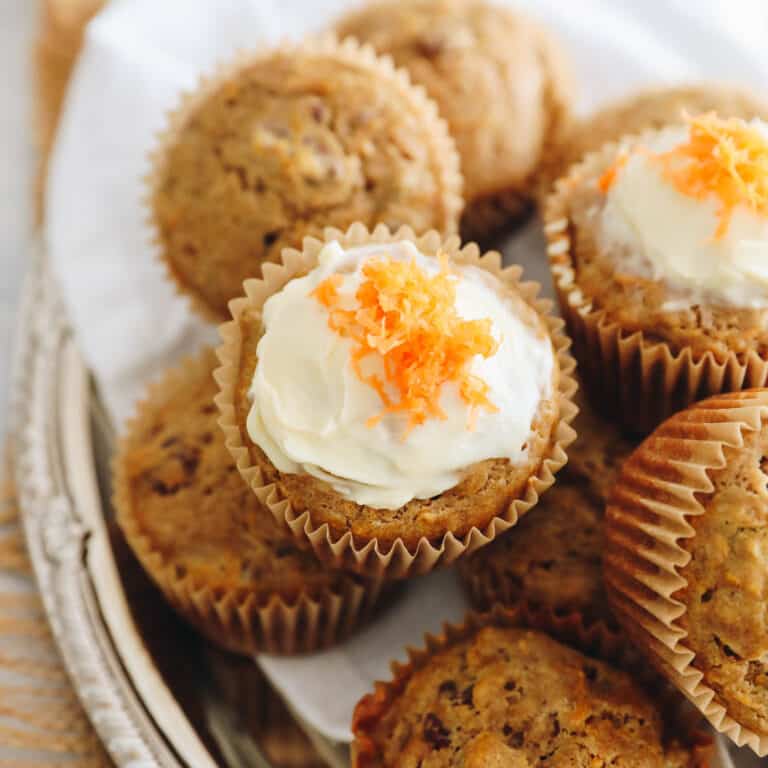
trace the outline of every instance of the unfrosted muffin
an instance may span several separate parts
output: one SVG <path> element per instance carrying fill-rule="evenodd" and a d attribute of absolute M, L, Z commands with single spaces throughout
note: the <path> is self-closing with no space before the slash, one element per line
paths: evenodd
<path fill-rule="evenodd" d="M 303 253 L 286 251 L 283 266 L 245 284 L 247 296 L 232 303 L 234 321 L 222 329 L 219 406 L 230 449 L 249 483 L 271 509 L 324 559 L 361 571 L 403 576 L 449 562 L 515 523 L 551 483 L 573 433 L 567 425 L 574 411 L 570 398 L 575 388 L 560 322 L 547 314 L 548 307 L 536 299 L 538 286 L 519 282 L 520 268 L 501 270 L 499 254 L 480 256 L 476 245 L 460 249 L 457 238 L 444 241 L 434 232 L 418 239 L 409 229 L 392 234 L 383 226 L 371 234 L 358 225 L 345 233 L 328 230 L 325 242 L 306 240 Z"/>
<path fill-rule="evenodd" d="M 619 619 L 638 645 L 702 710 L 715 726 L 740 744 L 747 743 L 761 755 L 768 754 L 768 480 L 768 390 L 754 390 L 710 398 L 668 419 L 644 442 L 624 465 L 607 512 L 606 579 Z"/>
<path fill-rule="evenodd" d="M 572 87 L 559 49 L 546 31 L 513 11 L 478 0 L 391 0 L 369 4 L 340 20 L 335 29 L 341 37 L 352 36 L 393 57 L 397 66 L 406 67 L 414 81 L 424 86 L 449 124 L 461 157 L 467 207 L 461 223 L 464 238 L 485 240 L 496 229 L 521 216 L 530 204 L 539 166 L 560 139 L 569 122 Z"/>
<path fill-rule="evenodd" d="M 711 83 L 700 83 L 648 90 L 609 104 L 596 113 L 576 122 L 566 137 L 547 158 L 545 164 L 548 181 L 542 188 L 542 193 L 572 165 L 609 142 L 617 141 L 624 136 L 660 129 L 667 125 L 680 122 L 688 114 L 694 115 L 712 111 L 724 116 L 738 117 L 747 120 L 758 118 L 768 121 L 768 102 L 757 94 L 730 85 Z"/>
<path fill-rule="evenodd" d="M 326 39 L 244 57 L 185 97 L 155 155 L 151 203 L 161 253 L 178 285 L 194 299 L 196 307 L 215 320 L 225 319 L 228 301 L 241 293 L 243 280 L 259 274 L 262 262 L 277 261 L 284 246 L 299 247 L 305 236 L 320 235 L 326 226 L 346 228 L 357 220 L 371 226 L 383 222 L 391 226 L 409 225 L 416 231 L 437 230 L 454 233 L 462 205 L 459 162 L 455 147 L 433 103 L 389 62 L 350 42 L 340 45 Z"/>
<path fill-rule="evenodd" d="M 603 536 L 603 519 L 606 497 L 624 458 L 632 452 L 633 444 L 622 438 L 616 429 L 582 408 L 573 425 L 579 437 L 569 449 L 569 463 L 561 472 L 555 485 L 542 499 L 536 507 L 513 528 L 461 562 L 459 572 L 476 608 L 485 610 L 497 603 L 512 606 L 525 603 L 557 615 L 578 614 L 586 624 L 600 622 L 612 628 L 616 626 L 605 596 L 602 571 Z"/>
<path fill-rule="evenodd" d="M 493 624 L 463 631 L 452 639 L 438 638 L 430 652 L 397 669 L 392 683 L 381 684 L 358 704 L 353 720 L 353 768 L 531 768 L 592 768 L 605 765 L 639 768 L 680 768 L 701 765 L 698 751 L 667 739 L 663 714 L 642 687 L 625 673 L 555 641 L 541 631 Z"/>
<path fill-rule="evenodd" d="M 213 399 L 216 389 L 213 374 L 216 361 L 212 350 L 206 350 L 200 357 L 171 370 L 142 403 L 121 444 L 115 464 L 115 498 L 118 521 L 138 559 L 175 608 L 213 642 L 228 649 L 246 653 L 258 651 L 283 652 L 307 651 L 330 643 L 345 635 L 374 603 L 379 589 L 376 583 L 324 568 L 310 552 L 300 550 L 291 536 L 281 530 L 243 482 L 226 449 Z"/>
<path fill-rule="evenodd" d="M 707 114 L 689 118 L 687 124 L 671 126 L 609 145 L 574 167 L 550 198 L 546 217 L 550 262 L 562 311 L 566 318 L 586 389 L 595 404 L 628 429 L 647 433 L 667 416 L 707 394 L 761 385 L 768 379 L 768 191 L 768 123 L 724 118 Z"/>

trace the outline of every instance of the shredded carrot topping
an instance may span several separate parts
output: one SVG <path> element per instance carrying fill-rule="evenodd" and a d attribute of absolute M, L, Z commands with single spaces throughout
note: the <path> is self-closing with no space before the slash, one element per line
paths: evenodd
<path fill-rule="evenodd" d="M 620 172 L 628 162 L 630 155 L 626 152 L 620 152 L 613 164 L 607 168 L 605 172 L 601 175 L 598 181 L 598 187 L 602 193 L 607 193 L 614 184 Z"/>
<path fill-rule="evenodd" d="M 329 311 L 328 325 L 335 333 L 355 341 L 351 362 L 357 376 L 376 390 L 384 406 L 383 412 L 368 420 L 367 425 L 372 428 L 386 413 L 405 413 L 409 417 L 404 439 L 412 429 L 430 418 L 447 418 L 439 405 L 440 390 L 446 382 L 456 382 L 461 397 L 470 409 L 468 427 L 472 428 L 478 407 L 494 413 L 497 409 L 488 399 L 489 387 L 482 379 L 470 373 L 470 365 L 476 354 L 488 358 L 496 353 L 499 345 L 491 332 L 491 320 L 485 319 L 468 321 L 458 317 L 455 306 L 455 281 L 446 258 L 441 259 L 441 271 L 431 276 L 413 261 L 407 262 L 384 257 L 368 260 L 363 267 L 363 279 L 354 295 L 356 306 L 337 292 L 343 277 L 334 275 L 321 282 L 311 294 Z M 371 355 L 378 355 L 383 364 L 383 376 L 363 372 L 362 361 Z"/>
<path fill-rule="evenodd" d="M 713 238 L 718 239 L 726 234 L 735 208 L 742 203 L 760 215 L 768 215 L 768 140 L 760 131 L 739 119 L 719 119 L 714 112 L 688 119 L 690 132 L 688 141 L 668 152 L 658 156 L 665 176 L 681 193 L 701 200 L 713 194 L 719 199 L 718 225 Z"/>

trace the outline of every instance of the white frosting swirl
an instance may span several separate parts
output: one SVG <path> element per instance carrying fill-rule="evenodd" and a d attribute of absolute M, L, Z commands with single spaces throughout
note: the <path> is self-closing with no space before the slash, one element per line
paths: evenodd
<path fill-rule="evenodd" d="M 688 141 L 688 128 L 677 126 L 663 130 L 644 143 L 642 151 L 632 153 L 607 193 L 605 204 L 599 215 L 599 233 L 601 244 L 617 255 L 617 269 L 632 275 L 664 281 L 670 289 L 670 298 L 664 308 L 672 310 L 699 304 L 720 304 L 746 308 L 768 307 L 768 219 L 743 204 L 735 208 L 727 232 L 719 239 L 713 238 L 718 226 L 720 202 L 713 193 L 710 199 L 699 200 L 681 193 L 663 174 L 660 164 L 654 161 L 652 155 L 668 151 Z M 755 119 L 750 124 L 768 137 L 768 124 Z"/>
<path fill-rule="evenodd" d="M 422 255 L 411 242 L 362 246 L 345 251 L 336 241 L 325 246 L 320 255 L 319 266 L 304 277 L 294 279 L 264 304 L 263 315 L 264 331 L 257 348 L 258 361 L 249 392 L 252 402 L 247 421 L 248 434 L 282 473 L 306 473 L 324 480 L 347 499 L 378 508 L 395 509 L 415 498 L 431 498 L 458 484 L 467 466 L 489 458 L 507 458 L 515 464 L 524 460 L 533 422 L 542 399 L 551 395 L 555 355 L 550 338 L 543 332 L 538 333 L 519 317 L 498 280 L 482 269 L 456 265 L 456 313 L 465 320 L 490 318 L 499 349 L 491 358 L 475 357 L 470 370 L 489 385 L 489 398 L 499 411 L 478 410 L 474 430 L 468 429 L 468 409 L 453 382 L 443 385 L 439 402 L 447 418 L 427 420 L 403 438 L 408 416 L 389 413 L 374 426 L 366 426 L 366 421 L 384 410 L 377 391 L 359 379 L 349 363 L 353 342 L 328 328 L 328 311 L 310 294 L 321 281 L 335 273 L 344 275 L 338 293 L 354 295 L 362 279 L 361 266 L 374 255 L 415 261 L 430 274 L 440 271 L 436 260 Z"/>

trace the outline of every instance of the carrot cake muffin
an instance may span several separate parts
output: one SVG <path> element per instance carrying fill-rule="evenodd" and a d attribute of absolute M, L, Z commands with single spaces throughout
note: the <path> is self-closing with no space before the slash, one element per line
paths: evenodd
<path fill-rule="evenodd" d="M 550 183 L 544 186 L 543 192 L 572 165 L 609 142 L 617 141 L 624 136 L 658 129 L 682 121 L 687 113 L 694 115 L 713 111 L 719 114 L 749 120 L 757 117 L 768 121 L 768 103 L 751 92 L 730 85 L 711 83 L 698 83 L 644 91 L 610 104 L 599 111 L 577 122 L 569 133 L 566 141 L 562 141 L 555 152 L 551 152 L 546 162 L 547 175 Z"/>
<path fill-rule="evenodd" d="M 466 212 L 462 221 L 462 232 L 466 239 L 485 239 L 500 227 L 523 214 L 531 200 L 540 163 L 558 142 L 569 123 L 572 88 L 560 51 L 547 32 L 515 12 L 477 0 L 415 0 L 408 3 L 390 0 L 370 4 L 342 19 L 335 28 L 338 34 L 372 44 L 378 52 L 391 55 L 398 66 L 406 67 L 414 81 L 424 86 L 448 123 L 459 149 L 465 181 Z"/>
<path fill-rule="evenodd" d="M 534 510 L 509 531 L 500 536 L 489 545 L 460 562 L 459 571 L 476 607 L 484 611 L 497 603 L 514 606 L 523 602 L 557 615 L 577 613 L 587 625 L 598 621 L 613 628 L 615 623 L 605 597 L 602 572 L 603 534 L 603 515 L 607 495 L 623 459 L 631 453 L 633 444 L 620 436 L 614 427 L 581 410 L 574 423 L 578 438 L 569 449 L 569 463 L 562 471 L 555 485 L 542 499 Z"/>
<path fill-rule="evenodd" d="M 541 765 L 550 768 L 592 768 L 604 765 L 643 768 L 678 768 L 698 766 L 701 753 L 667 737 L 663 714 L 645 691 L 629 675 L 555 641 L 542 632 L 524 628 L 487 625 L 451 640 L 443 639 L 430 654 L 396 671 L 393 683 L 378 685 L 376 691 L 359 701 L 353 719 L 352 768 L 527 768 Z"/>
<path fill-rule="evenodd" d="M 277 261 L 284 246 L 300 246 L 305 236 L 320 235 L 326 226 L 346 228 L 357 220 L 369 224 L 409 225 L 416 231 L 436 229 L 450 234 L 456 230 L 462 203 L 458 155 L 447 128 L 421 90 L 411 85 L 406 74 L 351 41 L 342 46 L 328 39 L 249 56 L 200 86 L 197 92 L 185 97 L 157 151 L 152 179 L 151 205 L 161 252 L 179 286 L 195 300 L 195 306 L 214 320 L 226 319 L 228 301 L 241 293 L 243 280 L 258 274 L 263 261 Z"/>
<path fill-rule="evenodd" d="M 327 234 L 326 242 L 306 242 L 304 254 L 286 252 L 283 270 L 245 284 L 249 296 L 232 304 L 235 320 L 223 329 L 220 407 L 229 444 L 242 471 L 279 518 L 287 517 L 297 535 L 319 542 L 309 531 L 325 526 L 330 538 L 385 555 L 396 545 L 422 557 L 434 543 L 434 560 L 445 555 L 443 538 L 451 533 L 454 558 L 458 538 L 511 525 L 552 481 L 551 472 L 564 461 L 561 443 L 571 441 L 569 395 L 575 387 L 568 374 L 571 367 L 557 321 L 547 315 L 536 298 L 537 286 L 519 283 L 519 268 L 500 271 L 498 253 L 479 258 L 475 245 L 460 251 L 456 239 L 442 243 L 436 232 L 420 239 L 405 230 L 392 236 L 384 227 L 369 235 L 363 227 Z M 393 567 L 403 565 L 400 552 Z"/>
<path fill-rule="evenodd" d="M 244 483 L 225 447 L 213 399 L 216 389 L 213 374 L 216 356 L 208 349 L 200 357 L 170 371 L 144 401 L 121 444 L 115 465 L 115 499 L 119 524 L 138 559 L 175 608 L 213 642 L 228 649 L 245 653 L 257 651 L 294 652 L 310 650 L 337 640 L 369 609 L 377 595 L 377 584 L 324 568 L 312 554 L 298 549 L 293 538 L 281 530 Z"/>
<path fill-rule="evenodd" d="M 550 261 L 563 313 L 567 319 L 585 383 L 595 402 L 628 427 L 647 432 L 665 417 L 703 395 L 762 384 L 768 376 L 768 275 L 764 262 L 768 251 L 768 122 L 725 119 L 707 113 L 689 119 L 687 125 L 672 126 L 606 147 L 575 167 L 550 199 L 547 215 Z"/>
<path fill-rule="evenodd" d="M 647 439 L 625 464 L 607 512 L 606 579 L 619 618 L 638 644 L 697 703 L 714 725 L 742 744 L 747 743 L 761 755 L 768 754 L 768 440 L 768 390 L 754 390 L 710 398 L 671 418 Z"/>

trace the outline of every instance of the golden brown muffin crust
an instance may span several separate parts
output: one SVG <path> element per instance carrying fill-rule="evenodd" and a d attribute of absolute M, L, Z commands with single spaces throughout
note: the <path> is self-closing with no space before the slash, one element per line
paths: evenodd
<path fill-rule="evenodd" d="M 745 445 L 741 448 L 725 447 L 726 467 L 709 473 L 714 488 L 712 493 L 698 496 L 705 513 L 688 519 L 696 535 L 680 542 L 693 558 L 680 572 L 688 585 L 675 596 L 685 604 L 686 610 L 678 621 L 687 634 L 684 644 L 697 654 L 692 664 L 704 674 L 704 682 L 714 689 L 717 697 L 734 719 L 762 735 L 768 735 L 768 423 L 764 423 L 761 432 L 753 431 L 745 434 Z"/>
<path fill-rule="evenodd" d="M 460 484 L 431 499 L 415 499 L 402 507 L 392 510 L 362 506 L 344 498 L 326 482 L 308 475 L 279 472 L 260 448 L 249 439 L 245 426 L 251 406 L 249 391 L 257 363 L 256 347 L 263 331 L 260 311 L 249 309 L 240 317 L 241 353 L 235 398 L 235 416 L 252 461 L 261 470 L 263 486 L 274 482 L 281 497 L 290 500 L 295 515 L 309 509 L 313 525 L 320 526 L 327 523 L 336 539 L 350 530 L 355 539 L 364 542 L 376 537 L 383 551 L 399 538 L 411 549 L 423 538 L 437 542 L 449 531 L 458 537 L 466 534 L 474 527 L 483 528 L 495 517 L 505 512 L 511 501 L 523 495 L 530 478 L 535 475 L 554 442 L 560 415 L 557 397 L 560 373 L 557 361 L 553 368 L 552 396 L 541 401 L 528 444 L 527 461 L 513 466 L 508 459 L 490 459 L 470 466 Z M 510 293 L 510 300 L 518 302 L 517 311 L 542 334 L 546 334 L 544 323 L 534 310 L 521 298 Z"/>
<path fill-rule="evenodd" d="M 187 114 L 163 156 L 151 201 L 161 246 L 176 280 L 218 318 L 227 316 L 227 302 L 241 293 L 243 280 L 257 275 L 262 261 L 276 261 L 284 247 L 300 247 L 303 237 L 320 235 L 326 226 L 346 229 L 351 223 L 409 225 L 419 233 L 433 228 L 450 233 L 457 229 L 456 189 L 448 189 L 451 158 L 441 155 L 435 135 L 435 120 L 428 120 L 403 93 L 403 83 L 397 78 L 327 53 L 293 51 L 274 53 L 255 60 L 223 80 Z"/>
<path fill-rule="evenodd" d="M 241 478 L 224 444 L 213 399 L 217 390 L 212 373 L 217 364 L 213 351 L 206 350 L 192 377 L 175 378 L 172 386 L 159 389 L 140 407 L 138 419 L 126 437 L 120 456 L 130 491 L 130 508 L 119 510 L 119 520 L 137 554 L 151 573 L 154 561 L 139 538 L 148 540 L 152 552 L 161 555 L 162 565 L 174 564 L 180 577 L 188 575 L 205 587 L 253 593 L 259 601 L 277 593 L 287 601 L 295 600 L 302 590 L 333 589 L 342 576 L 323 567 L 312 554 L 299 549 L 290 533 L 282 532 Z"/>
<path fill-rule="evenodd" d="M 593 310 L 604 312 L 606 321 L 617 324 L 627 336 L 640 330 L 648 342 L 661 341 L 669 345 L 674 354 L 689 347 L 696 359 L 711 351 L 719 362 L 732 353 L 743 354 L 751 350 L 762 356 L 768 356 L 768 310 L 703 304 L 672 311 L 663 307 L 670 297 L 670 290 L 666 283 L 619 272 L 616 265 L 622 254 L 617 250 L 608 251 L 599 238 L 600 217 L 607 198 L 597 187 L 599 177 L 614 161 L 617 150 L 608 145 L 598 161 L 582 172 L 583 166 L 576 166 L 564 184 L 573 264 L 576 284 L 586 299 L 591 300 Z M 631 149 L 639 140 L 627 140 L 626 147 Z"/>
<path fill-rule="evenodd" d="M 624 673 L 554 641 L 542 632 L 519 628 L 484 626 L 472 636 L 435 653 L 426 665 L 414 672 L 391 702 L 377 715 L 369 716 L 380 708 L 375 694 L 357 705 L 355 735 L 367 743 L 354 768 L 483 768 L 494 766 L 593 768 L 598 765 L 668 768 L 693 764 L 691 753 L 676 746 L 665 748 L 662 718 L 645 692 Z"/>
<path fill-rule="evenodd" d="M 607 494 L 617 475 L 622 462 L 632 452 L 633 444 L 622 438 L 614 427 L 600 420 L 580 403 L 581 410 L 574 423 L 578 438 L 569 450 L 569 462 L 561 472 L 555 485 L 531 512 L 514 527 L 459 564 L 461 578 L 469 588 L 475 607 L 485 611 L 497 603 L 513 606 L 525 602 L 554 612 L 579 612 L 586 623 L 600 621 L 615 628 L 615 622 L 607 603 L 602 578 L 603 518 Z"/>
<path fill-rule="evenodd" d="M 544 30 L 514 12 L 479 0 L 417 0 L 409 2 L 374 2 L 342 19 L 335 29 L 341 37 L 352 36 L 393 57 L 397 65 L 407 68 L 414 81 L 424 86 L 447 121 L 461 154 L 468 208 L 462 228 L 470 227 L 472 236 L 497 227 L 505 219 L 522 213 L 532 195 L 531 182 L 546 151 L 560 138 L 568 121 L 571 90 L 559 50 Z"/>

